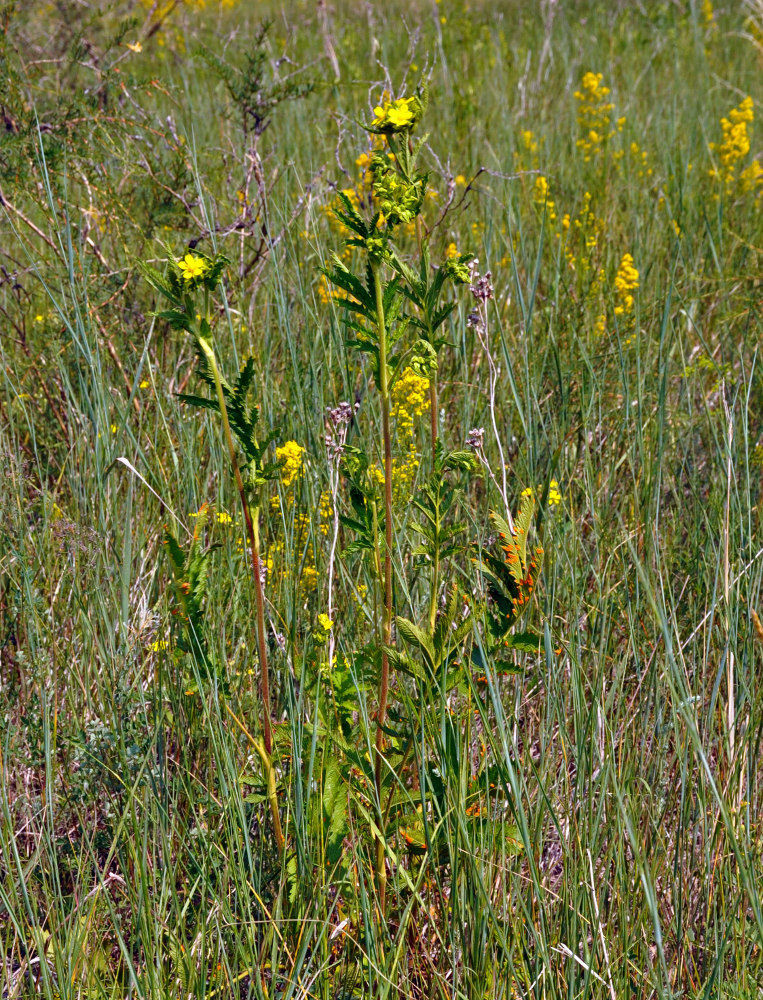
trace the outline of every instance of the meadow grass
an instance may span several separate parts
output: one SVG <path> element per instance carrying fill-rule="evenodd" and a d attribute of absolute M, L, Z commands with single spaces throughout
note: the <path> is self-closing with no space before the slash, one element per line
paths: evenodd
<path fill-rule="evenodd" d="M 762 187 L 757 176 L 763 15 L 738 4 L 565 2 L 316 4 L 13 2 L 0 3 L 1 384 L 0 569 L 0 987 L 3 997 L 544 997 L 755 997 L 763 987 L 763 857 L 760 682 L 762 387 L 758 368 Z M 459 686 L 393 671 L 385 794 L 395 803 L 382 834 L 374 778 L 381 585 L 344 524 L 332 564 L 332 461 L 325 444 L 327 407 L 359 403 L 346 439 L 381 469 L 381 409 L 369 363 L 347 348 L 346 312 L 319 269 L 344 248 L 336 195 L 364 180 L 355 159 L 371 145 L 364 129 L 384 91 L 411 94 L 424 75 L 430 81 L 421 158 L 430 174 L 423 216 L 436 262 L 456 248 L 493 273 L 485 347 L 470 316 L 474 296 L 456 290 L 440 353 L 438 428 L 446 450 L 463 449 L 472 430 L 484 428 L 484 456 L 497 480 L 456 472 L 453 522 L 464 528 L 447 576 L 477 605 L 484 588 L 472 557 L 493 545 L 501 475 L 489 397 L 489 352 L 497 369 L 495 410 L 513 512 L 529 487 L 540 497 L 544 568 L 525 623 L 542 636 L 538 653 L 513 653 L 513 673 L 461 656 Z M 152 314 L 161 306 L 137 264 L 165 265 L 162 244 L 230 258 L 215 310 L 215 349 L 229 378 L 252 356 L 262 432 L 300 446 L 292 480 L 281 469 L 265 487 L 261 519 L 279 817 L 287 839 L 279 851 L 268 806 L 252 579 L 237 494 L 216 413 L 188 408 L 176 393 L 198 391 L 194 345 Z M 395 614 L 423 621 L 431 598 L 410 502 L 432 470 L 428 409 L 393 411 Z M 186 548 L 206 502 L 207 584 L 200 618 L 214 671 L 183 649 L 178 587 L 165 554 L 165 525 Z M 384 841 L 387 900 L 380 902 L 376 848 Z M 351 514 L 346 475 L 338 477 L 338 510 Z M 747 137 L 724 149 L 723 118 Z M 322 629 L 332 570 L 334 626 Z M 416 256 L 416 234 L 407 234 L 400 253 Z M 553 479 L 562 502 L 545 503 Z M 466 647 L 485 638 L 477 621 Z"/>

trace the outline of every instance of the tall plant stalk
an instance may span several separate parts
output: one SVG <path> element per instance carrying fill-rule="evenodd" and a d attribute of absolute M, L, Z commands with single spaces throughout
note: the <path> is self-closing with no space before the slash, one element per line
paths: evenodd
<path fill-rule="evenodd" d="M 262 579 L 259 534 L 259 504 L 250 509 L 235 449 L 220 374 L 213 348 L 209 342 L 200 337 L 199 342 L 212 371 L 226 442 L 245 521 L 253 571 L 257 625 L 256 629 L 260 664 L 260 679 L 263 708 L 263 736 L 265 749 L 268 755 L 272 754 L 272 727 L 270 701 L 269 676 L 264 611 L 264 597 Z"/>
<path fill-rule="evenodd" d="M 213 347 L 209 341 L 200 337 L 198 341 L 212 372 L 225 439 L 245 521 L 250 552 L 254 582 L 256 617 L 256 634 L 260 663 L 260 680 L 262 707 L 263 749 L 258 749 L 267 773 L 268 798 L 276 841 L 279 851 L 284 847 L 284 841 L 275 789 L 275 776 L 272 763 L 272 749 L 273 745 L 268 662 L 265 625 L 263 584 L 262 579 L 259 531 L 259 504 L 250 507 L 236 454 L 222 382 Z"/>
<path fill-rule="evenodd" d="M 379 263 L 372 263 L 373 280 L 375 297 L 378 343 L 378 370 L 382 417 L 384 468 L 385 528 L 384 576 L 384 593 L 381 666 L 378 696 L 377 721 L 375 745 L 375 783 L 378 799 L 381 806 L 382 776 L 384 756 L 384 726 L 386 715 L 389 686 L 389 658 L 387 650 L 391 642 L 391 633 L 393 606 L 392 595 L 392 458 L 390 424 L 390 403 L 387 358 L 387 336 L 384 311 L 382 282 Z M 386 880 L 383 840 L 378 837 L 376 847 L 376 865 L 381 913 L 385 912 Z"/>

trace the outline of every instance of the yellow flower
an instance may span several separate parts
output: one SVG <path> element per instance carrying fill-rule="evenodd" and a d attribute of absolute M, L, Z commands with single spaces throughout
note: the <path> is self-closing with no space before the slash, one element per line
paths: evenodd
<path fill-rule="evenodd" d="M 322 630 L 327 633 L 330 632 L 334 625 L 334 621 L 328 617 L 328 615 L 324 613 L 318 614 L 318 622 Z"/>
<path fill-rule="evenodd" d="M 398 99 L 394 101 L 384 100 L 382 104 L 374 108 L 374 118 L 370 127 L 381 129 L 387 132 L 395 132 L 404 131 L 414 126 L 416 122 L 416 108 L 420 109 L 417 98 L 412 97 Z"/>
<path fill-rule="evenodd" d="M 165 640 L 158 640 L 151 644 L 150 649 L 155 652 L 167 649 L 168 647 L 168 642 Z"/>
<path fill-rule="evenodd" d="M 44 316 L 40 314 L 39 314 L 35 316 L 34 322 L 36 323 L 40 323 L 44 321 Z"/>
<path fill-rule="evenodd" d="M 134 53 L 138 53 L 142 52 L 143 48 L 141 43 L 142 42 L 138 41 L 134 43 L 125 43 L 127 48 Z"/>
<path fill-rule="evenodd" d="M 445 251 L 445 259 L 452 259 L 459 256 L 459 252 L 455 243 L 451 242 L 447 247 Z"/>
<path fill-rule="evenodd" d="M 413 120 L 413 114 L 407 104 L 400 107 L 391 107 L 387 114 L 387 120 L 393 125 L 400 128 L 406 128 Z"/>
<path fill-rule="evenodd" d="M 184 258 L 177 262 L 179 268 L 185 281 L 190 283 L 192 281 L 203 276 L 207 269 L 207 264 L 203 259 L 188 252 Z"/>
<path fill-rule="evenodd" d="M 455 182 L 456 186 L 466 186 L 466 177 L 462 174 L 460 174 L 455 177 Z"/>
<path fill-rule="evenodd" d="M 144 389 L 149 387 L 150 383 L 147 379 L 143 379 L 139 384 L 139 389 Z"/>
<path fill-rule="evenodd" d="M 224 524 L 228 524 L 232 523 L 232 518 L 227 512 L 221 511 L 216 513 L 216 519 L 218 523 Z"/>

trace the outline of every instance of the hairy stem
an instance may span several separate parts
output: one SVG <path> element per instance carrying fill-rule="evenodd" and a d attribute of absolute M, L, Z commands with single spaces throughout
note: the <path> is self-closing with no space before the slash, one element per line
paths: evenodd
<path fill-rule="evenodd" d="M 430 422 L 431 436 L 432 460 L 434 464 L 435 449 L 438 438 L 438 402 L 437 371 L 432 373 L 430 384 Z"/>
<path fill-rule="evenodd" d="M 254 580 L 258 643 L 260 663 L 264 747 L 269 757 L 272 753 L 272 730 L 264 607 L 264 598 L 261 568 L 259 537 L 259 506 L 251 509 L 247 500 L 244 484 L 237 459 L 219 370 L 212 345 L 204 338 L 199 338 L 199 343 L 212 371 L 225 438 L 245 520 L 250 550 Z M 276 836 L 282 846 L 283 841 L 276 802 L 272 798 L 270 802 Z"/>
<path fill-rule="evenodd" d="M 432 573 L 429 608 L 429 619 L 430 633 L 434 634 L 436 620 L 439 583 L 440 559 L 440 508 L 438 502 L 437 513 L 437 522 L 435 525 L 435 533 L 434 537 L 435 541 L 432 563 Z"/>
<path fill-rule="evenodd" d="M 392 468 L 390 422 L 390 406 L 387 363 L 387 343 L 380 264 L 372 263 L 376 305 L 379 352 L 378 368 L 382 415 L 384 465 L 385 512 L 384 602 L 382 632 L 382 657 L 378 699 L 375 765 L 375 782 L 378 799 L 381 806 L 381 795 L 384 741 L 383 728 L 386 716 L 389 682 L 389 659 L 386 649 L 391 643 L 392 609 Z M 380 898 L 380 908 L 383 916 L 385 909 L 386 877 L 384 858 L 384 845 L 381 839 L 377 843 L 377 876 Z"/>

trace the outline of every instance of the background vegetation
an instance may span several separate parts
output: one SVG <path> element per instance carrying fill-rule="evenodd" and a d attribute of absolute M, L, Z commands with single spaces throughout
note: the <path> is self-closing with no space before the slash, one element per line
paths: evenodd
<path fill-rule="evenodd" d="M 761 328 L 761 11 L 734 3 L 499 2 L 251 4 L 244 0 L 4 2 L 0 3 L 0 447 L 0 987 L 3 995 L 181 997 L 755 997 L 763 984 L 763 826 L 760 531 L 763 395 L 758 356 Z M 413 815 L 389 830 L 387 919 L 380 916 L 367 828 L 373 799 L 366 766 L 374 738 L 373 574 L 345 528 L 335 571 L 335 625 L 326 628 L 331 472 L 325 441 L 325 408 L 360 403 L 349 437 L 372 451 L 380 417 L 367 366 L 347 349 L 343 306 L 320 270 L 345 237 L 331 210 L 341 189 L 364 197 L 365 122 L 383 93 L 409 93 L 428 77 L 425 221 L 434 261 L 469 250 L 493 276 L 489 346 L 498 369 L 497 411 L 513 510 L 528 487 L 541 495 L 545 561 L 528 620 L 544 638 L 539 653 L 514 653 L 513 672 L 464 663 L 457 688 L 396 677 L 391 724 L 415 734 L 400 790 Z M 283 463 L 262 511 L 282 852 L 274 836 L 262 761 L 251 583 L 235 489 L 216 415 L 191 412 L 175 395 L 196 385 L 194 347 L 151 315 L 158 302 L 136 264 L 165 258 L 160 242 L 230 258 L 215 332 L 225 371 L 253 357 L 261 426 L 276 433 L 270 457 Z M 447 449 L 462 449 L 472 429 L 486 427 L 485 454 L 497 473 L 499 452 L 489 430 L 488 365 L 462 292 L 447 322 L 439 373 L 439 430 Z M 409 497 L 430 473 L 427 399 L 412 381 L 393 411 L 398 615 L 426 615 L 424 574 L 415 555 Z M 204 502 L 210 516 L 196 543 L 209 550 L 200 616 L 217 672 L 202 677 L 173 619 L 179 597 L 163 544 L 165 524 L 187 545 Z M 458 474 L 455 516 L 465 545 L 489 546 L 500 499 L 490 478 Z M 480 584 L 467 547 L 453 559 L 453 576 L 476 600 Z"/>

